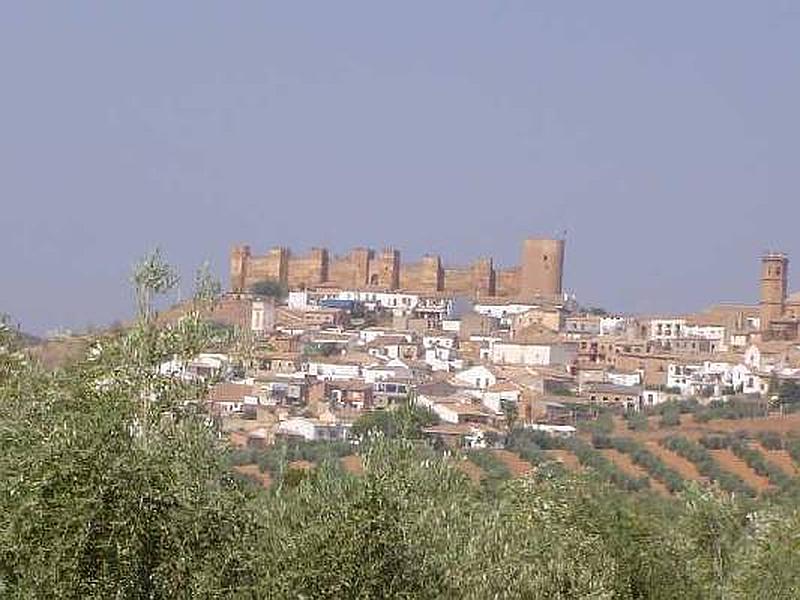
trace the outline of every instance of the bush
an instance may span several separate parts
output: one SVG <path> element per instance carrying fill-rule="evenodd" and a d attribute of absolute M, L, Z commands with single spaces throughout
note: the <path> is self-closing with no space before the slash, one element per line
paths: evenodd
<path fill-rule="evenodd" d="M 681 422 L 680 417 L 680 412 L 678 408 L 673 406 L 668 408 L 662 412 L 660 422 L 659 424 L 661 428 L 675 427 L 680 426 Z"/>
<path fill-rule="evenodd" d="M 740 419 L 765 417 L 768 413 L 768 407 L 761 403 L 739 398 L 734 398 L 727 401 L 712 401 L 708 406 L 701 409 L 694 415 L 695 420 L 699 422 L 706 422 L 713 419 L 727 419 L 736 420 Z"/>
<path fill-rule="evenodd" d="M 761 431 L 755 435 L 763 447 L 769 450 L 782 450 L 784 447 L 783 439 L 779 433 L 772 431 Z"/>
<path fill-rule="evenodd" d="M 286 285 L 278 281 L 268 279 L 256 282 L 250 286 L 251 293 L 260 296 L 270 297 L 280 301 L 284 299 L 288 294 L 288 289 Z"/>
<path fill-rule="evenodd" d="M 612 437 L 604 434 L 593 434 L 591 439 L 593 447 L 599 449 L 607 449 L 612 448 Z"/>
<path fill-rule="evenodd" d="M 546 458 L 542 451 L 544 449 L 555 449 L 560 447 L 560 440 L 543 432 L 538 432 L 521 429 L 515 429 L 509 437 L 507 443 L 507 448 L 516 453 L 522 458 L 533 464 L 538 464 L 544 461 Z"/>
<path fill-rule="evenodd" d="M 467 452 L 468 459 L 480 468 L 485 473 L 485 478 L 482 480 L 484 485 L 490 489 L 494 490 L 504 481 L 511 478 L 511 473 L 504 463 L 490 450 L 486 449 L 474 449 Z"/>
<path fill-rule="evenodd" d="M 614 424 L 612 415 L 608 412 L 602 412 L 594 421 L 584 421 L 579 423 L 579 428 L 582 430 L 592 434 L 600 434 L 609 435 L 613 433 L 614 429 Z"/>
<path fill-rule="evenodd" d="M 647 415 L 642 412 L 631 412 L 626 414 L 627 426 L 629 430 L 638 432 L 647 431 L 649 428 L 649 423 Z"/>

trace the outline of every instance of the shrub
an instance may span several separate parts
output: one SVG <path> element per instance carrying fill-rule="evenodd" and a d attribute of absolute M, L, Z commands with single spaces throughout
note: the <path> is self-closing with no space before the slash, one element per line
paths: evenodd
<path fill-rule="evenodd" d="M 560 448 L 560 440 L 543 432 L 537 432 L 521 429 L 517 429 L 508 437 L 507 448 L 512 451 L 515 452 L 522 458 L 533 464 L 539 464 L 545 460 L 545 456 L 542 451 L 544 449 L 553 449 Z"/>
<path fill-rule="evenodd" d="M 639 432 L 649 430 L 649 422 L 646 414 L 642 412 L 631 412 L 626 414 L 627 426 L 629 430 Z"/>
<path fill-rule="evenodd" d="M 485 475 L 482 483 L 490 489 L 494 490 L 504 481 L 511 477 L 511 473 L 504 463 L 490 450 L 486 449 L 474 449 L 467 452 L 468 459 L 482 469 Z"/>
<path fill-rule="evenodd" d="M 773 431 L 761 431 L 755 435 L 763 447 L 769 450 L 780 450 L 784 448 L 784 443 L 780 434 Z"/>
<path fill-rule="evenodd" d="M 681 421 L 680 418 L 680 410 L 676 407 L 668 407 L 668 409 L 662 412 L 660 422 L 660 427 L 664 428 L 671 427 L 675 427 L 680 426 Z"/>
<path fill-rule="evenodd" d="M 612 448 L 612 439 L 610 435 L 600 434 L 597 433 L 592 435 L 591 441 L 594 448 L 601 449 L 607 449 Z"/>
<path fill-rule="evenodd" d="M 594 421 L 584 421 L 578 424 L 581 429 L 592 434 L 600 434 L 609 435 L 613 433 L 614 429 L 614 424 L 612 415 L 608 412 L 603 412 Z"/>

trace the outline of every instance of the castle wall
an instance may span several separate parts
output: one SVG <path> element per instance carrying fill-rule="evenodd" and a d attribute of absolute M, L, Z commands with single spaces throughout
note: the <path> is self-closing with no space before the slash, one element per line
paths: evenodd
<path fill-rule="evenodd" d="M 520 273 L 521 269 L 518 267 L 496 271 L 496 295 L 503 297 L 516 297 L 520 291 Z"/>
<path fill-rule="evenodd" d="M 444 268 L 444 290 L 458 294 L 473 294 L 473 278 L 471 268 L 452 267 L 454 268 Z"/>
<path fill-rule="evenodd" d="M 500 270 L 496 270 L 491 259 L 479 259 L 467 267 L 443 267 L 439 256 L 429 255 L 414 263 L 401 265 L 399 251 L 391 248 L 376 252 L 367 248 L 355 248 L 348 255 L 330 258 L 326 248 L 314 248 L 307 255 L 293 256 L 287 248 L 275 247 L 262 256 L 252 256 L 249 246 L 237 246 L 232 249 L 230 257 L 230 288 L 236 292 L 245 291 L 256 282 L 264 280 L 279 281 L 294 289 L 325 284 L 338 287 L 356 289 L 370 287 L 391 290 L 401 289 L 419 292 L 445 292 L 483 297 L 516 297 L 524 294 L 542 296 L 557 296 L 561 289 L 561 265 L 563 261 L 563 240 L 526 240 L 523 249 L 523 266 Z"/>
<path fill-rule="evenodd" d="M 288 286 L 291 288 L 300 288 L 312 286 L 323 283 L 328 282 L 328 254 L 327 249 L 313 248 L 309 255 L 295 257 L 290 255 L 288 263 Z"/>
<path fill-rule="evenodd" d="M 356 266 L 349 255 L 344 257 L 337 256 L 330 260 L 329 267 L 329 275 L 330 281 L 338 284 L 343 287 L 351 287 L 356 288 L 360 286 L 357 282 Z"/>
<path fill-rule="evenodd" d="M 425 256 L 421 261 L 402 266 L 400 277 L 400 288 L 407 290 L 434 292 L 444 290 L 444 273 L 439 256 Z"/>

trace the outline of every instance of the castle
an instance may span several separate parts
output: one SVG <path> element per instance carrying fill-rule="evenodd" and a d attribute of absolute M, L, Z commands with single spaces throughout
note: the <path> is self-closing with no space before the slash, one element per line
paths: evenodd
<path fill-rule="evenodd" d="M 280 282 L 292 289 L 327 287 L 346 289 L 402 290 L 423 293 L 443 293 L 480 298 L 497 297 L 524 300 L 546 300 L 555 302 L 561 300 L 565 243 L 564 239 L 525 239 L 522 246 L 521 263 L 518 267 L 497 270 L 491 258 L 480 258 L 467 267 L 446 267 L 438 255 L 426 255 L 418 262 L 403 264 L 398 249 L 388 248 L 380 251 L 359 247 L 342 257 L 333 256 L 324 248 L 313 248 L 307 255 L 294 256 L 287 247 L 274 247 L 263 256 L 254 256 L 247 245 L 234 246 L 230 255 L 230 287 L 233 292 L 245 292 L 258 281 L 271 280 Z"/>

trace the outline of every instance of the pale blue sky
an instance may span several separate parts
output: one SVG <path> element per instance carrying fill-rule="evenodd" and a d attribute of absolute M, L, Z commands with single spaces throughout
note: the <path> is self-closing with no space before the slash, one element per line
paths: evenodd
<path fill-rule="evenodd" d="M 412 2 L 41 2 L 17 0 L 0 7 L 0 200 L 3 209 L 0 236 L 0 307 L 32 330 L 105 323 L 132 312 L 127 276 L 137 256 L 159 243 L 190 282 L 193 268 L 207 257 L 226 280 L 228 247 L 242 240 L 260 251 L 279 243 L 301 250 L 322 243 L 339 252 L 359 244 L 394 244 L 408 257 L 435 250 L 449 263 L 464 263 L 480 255 L 492 255 L 500 265 L 516 264 L 522 237 L 568 231 L 566 285 L 588 303 L 626 311 L 684 311 L 720 300 L 755 300 L 759 253 L 768 248 L 786 250 L 800 264 L 800 119 L 800 3 L 794 1 L 546 2 Z"/>

